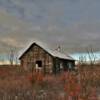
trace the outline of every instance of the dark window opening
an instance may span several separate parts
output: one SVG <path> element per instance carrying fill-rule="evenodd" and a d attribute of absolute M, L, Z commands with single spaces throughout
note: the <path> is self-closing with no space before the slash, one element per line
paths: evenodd
<path fill-rule="evenodd" d="M 36 64 L 39 66 L 37 67 L 42 67 L 42 61 L 36 61 Z"/>

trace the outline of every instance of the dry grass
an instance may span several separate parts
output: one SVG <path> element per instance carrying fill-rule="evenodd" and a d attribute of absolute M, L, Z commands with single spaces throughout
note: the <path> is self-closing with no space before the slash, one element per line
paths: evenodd
<path fill-rule="evenodd" d="M 0 100 L 59 100 L 57 99 L 61 100 L 61 95 L 59 98 L 58 94 L 63 95 L 63 85 L 57 82 L 61 82 L 53 76 L 46 76 L 45 78 L 45 82 L 43 87 L 41 88 L 35 85 L 34 87 L 30 82 L 28 78 L 28 73 L 27 73 L 23 71 L 20 68 L 16 67 L 18 68 L 6 67 L 1 67 L 0 70 Z"/>
<path fill-rule="evenodd" d="M 45 81 L 42 88 L 37 85 L 33 86 L 30 82 L 28 78 L 28 74 L 21 69 L 22 68 L 17 67 L 11 68 L 13 67 L 0 67 L 0 100 L 68 100 L 65 97 L 67 93 L 64 90 L 64 84 L 62 80 L 61 79 L 61 75 L 48 75 L 45 77 Z M 94 69 L 93 69 L 86 67 L 82 67 L 82 69 L 80 69 L 81 79 L 81 84 L 83 88 L 83 90 L 81 96 L 84 96 L 85 99 L 82 100 L 90 100 L 88 99 L 91 88 L 95 87 L 99 90 L 97 90 L 97 94 L 99 94 L 100 90 L 100 67 L 94 67 Z M 85 86 L 85 90 L 84 88 Z M 84 95 L 85 93 L 85 97 Z"/>

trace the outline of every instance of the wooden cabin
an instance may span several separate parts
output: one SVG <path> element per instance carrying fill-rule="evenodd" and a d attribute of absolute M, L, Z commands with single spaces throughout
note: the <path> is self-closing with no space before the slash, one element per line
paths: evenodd
<path fill-rule="evenodd" d="M 25 70 L 30 71 L 33 69 L 34 70 L 38 69 L 39 71 L 39 69 L 42 70 L 43 73 L 58 73 L 62 71 L 67 71 L 69 69 L 73 69 L 75 65 L 75 60 L 71 57 L 64 54 L 56 50 L 52 50 L 40 43 L 35 42 L 33 43 L 32 43 L 21 53 L 19 57 L 21 65 Z"/>

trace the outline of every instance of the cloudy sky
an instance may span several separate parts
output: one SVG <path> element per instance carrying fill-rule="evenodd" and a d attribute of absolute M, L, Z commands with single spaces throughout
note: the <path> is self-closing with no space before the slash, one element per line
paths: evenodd
<path fill-rule="evenodd" d="M 0 0 L 0 53 L 1 55 L 6 53 L 9 52 L 9 48 L 17 48 L 17 50 L 21 50 L 30 40 L 38 40 L 48 44 L 50 47 L 55 48 L 59 45 L 63 48 L 64 52 L 73 53 L 79 53 L 86 52 L 86 48 L 91 46 L 94 50 L 95 52 L 99 52 L 100 50 L 100 0 Z"/>

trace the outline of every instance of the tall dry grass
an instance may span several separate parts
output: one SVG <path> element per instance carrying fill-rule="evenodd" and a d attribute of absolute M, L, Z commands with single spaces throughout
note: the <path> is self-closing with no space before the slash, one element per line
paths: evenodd
<path fill-rule="evenodd" d="M 68 85 L 67 83 L 68 77 L 67 73 L 64 73 L 56 75 L 47 75 L 42 77 L 43 78 L 43 82 L 42 87 L 39 87 L 39 85 L 35 85 L 33 86 L 29 80 L 29 73 L 24 72 L 22 69 L 18 68 L 12 68 L 5 67 L 7 68 L 0 68 L 0 100 L 68 100 L 68 98 L 66 98 L 68 94 L 66 90 L 65 92 L 65 84 Z M 81 90 L 79 96 L 81 98 L 72 99 L 75 100 L 92 100 L 92 98 L 96 98 L 95 99 L 99 96 L 100 92 L 100 67 L 94 67 L 91 69 L 92 68 L 87 66 L 81 67 L 81 65 L 79 69 L 76 73 L 77 78 L 79 78 L 80 82 Z M 40 79 L 37 81 L 41 81 L 41 78 Z M 98 98 L 97 100 L 99 100 Z"/>

